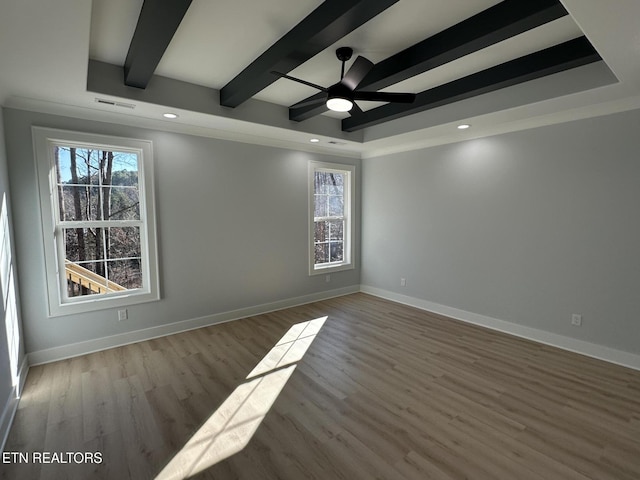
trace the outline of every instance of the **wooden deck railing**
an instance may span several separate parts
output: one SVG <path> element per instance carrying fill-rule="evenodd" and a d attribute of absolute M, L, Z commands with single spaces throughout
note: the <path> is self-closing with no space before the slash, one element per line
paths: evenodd
<path fill-rule="evenodd" d="M 111 281 L 107 281 L 107 279 L 75 263 L 67 261 L 65 265 L 66 276 L 67 280 L 87 289 L 94 293 L 110 293 L 127 290 L 126 288 Z"/>

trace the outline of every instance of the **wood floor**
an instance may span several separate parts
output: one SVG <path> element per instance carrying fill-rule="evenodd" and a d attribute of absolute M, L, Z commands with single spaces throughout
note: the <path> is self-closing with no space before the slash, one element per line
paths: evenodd
<path fill-rule="evenodd" d="M 393 479 L 489 479 L 636 480 L 640 478 L 640 372 L 429 314 L 363 294 L 356 294 L 31 368 L 5 452 L 101 452 L 101 464 L 50 463 L 0 464 L 2 479 L 185 479 Z M 305 322 L 326 317 L 326 321 L 302 332 Z"/>

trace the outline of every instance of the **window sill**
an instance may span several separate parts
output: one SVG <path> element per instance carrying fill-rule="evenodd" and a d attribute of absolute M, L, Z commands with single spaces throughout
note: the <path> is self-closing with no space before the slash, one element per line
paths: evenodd
<path fill-rule="evenodd" d="M 353 263 L 345 264 L 330 265 L 318 267 L 314 267 L 312 266 L 309 272 L 310 277 L 311 276 L 325 274 L 342 271 L 351 270 L 355 269 L 355 265 Z"/>
<path fill-rule="evenodd" d="M 122 307 L 161 300 L 158 294 L 145 292 L 143 293 L 133 293 L 114 297 L 89 299 L 89 298 L 76 302 L 71 302 L 63 304 L 50 306 L 48 317 L 57 317 L 76 314 L 82 314 Z"/>

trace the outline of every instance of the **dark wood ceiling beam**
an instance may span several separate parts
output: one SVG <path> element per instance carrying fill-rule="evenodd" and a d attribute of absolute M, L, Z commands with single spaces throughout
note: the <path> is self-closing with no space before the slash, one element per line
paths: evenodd
<path fill-rule="evenodd" d="M 532 3 L 520 0 L 506 0 L 414 45 L 376 64 L 358 87 L 363 90 L 379 90 L 500 42 L 567 15 L 567 11 L 558 0 L 538 0 Z M 311 107 L 297 107 L 293 104 L 290 108 L 289 119 L 296 121 L 302 121 L 327 111 L 326 105 Z"/>
<path fill-rule="evenodd" d="M 126 58 L 124 68 L 124 83 L 129 86 L 145 89 L 148 84 L 164 53 L 193 0 L 145 0 L 140 13 L 137 24 Z"/>
<path fill-rule="evenodd" d="M 581 37 L 525 56 L 419 93 L 413 104 L 388 104 L 367 111 L 362 114 L 343 119 L 342 124 L 343 131 L 351 132 L 438 107 L 556 73 L 601 60 L 601 58 L 585 37 Z"/>
<path fill-rule="evenodd" d="M 323 113 L 329 110 L 326 106 L 326 103 L 317 103 L 324 99 L 326 100 L 327 94 L 323 92 L 319 92 L 289 107 L 289 119 L 293 121 L 302 121 Z"/>
<path fill-rule="evenodd" d="M 269 72 L 278 71 L 285 74 L 297 67 L 397 2 L 399 0 L 326 0 L 310 14 L 268 49 L 220 90 L 220 102 L 223 106 L 236 107 L 276 81 L 278 77 Z"/>

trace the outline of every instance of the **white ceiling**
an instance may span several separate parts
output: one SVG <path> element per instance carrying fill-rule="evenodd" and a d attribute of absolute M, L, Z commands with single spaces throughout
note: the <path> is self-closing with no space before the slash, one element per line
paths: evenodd
<path fill-rule="evenodd" d="M 95 103 L 96 94 L 86 90 L 88 58 L 123 66 L 143 0 L 0 0 L 0 104 L 7 106 L 100 119 L 246 141 L 328 151 L 340 154 L 369 156 L 520 129 L 640 107 L 640 29 L 636 26 L 640 13 L 639 0 L 561 0 L 571 15 L 397 84 L 385 90 L 418 92 L 570 39 L 585 34 L 620 82 L 613 83 L 607 68 L 588 66 L 379 125 L 368 129 L 353 140 L 338 138 L 340 146 L 326 143 L 334 139 L 315 131 L 312 122 L 291 128 L 197 112 L 179 111 L 180 117 L 175 123 L 162 120 L 160 114 L 168 109 L 165 105 L 138 101 L 134 110 L 120 110 Z M 194 0 L 157 69 L 155 74 L 219 90 L 246 66 L 320 4 L 320 0 Z M 378 62 L 499 2 L 495 0 L 402 0 L 290 73 L 311 82 L 327 86 L 339 80 L 340 66 L 333 51 L 339 46 L 352 46 L 356 53 Z M 317 92 L 311 88 L 282 79 L 257 94 L 253 99 L 286 107 Z M 587 91 L 573 92 L 566 86 L 584 82 Z M 472 123 L 472 128 L 463 132 L 455 130 L 456 123 Z M 319 136 L 323 142 L 317 145 L 307 144 L 310 136 Z M 362 103 L 362 109 L 380 105 Z"/>

